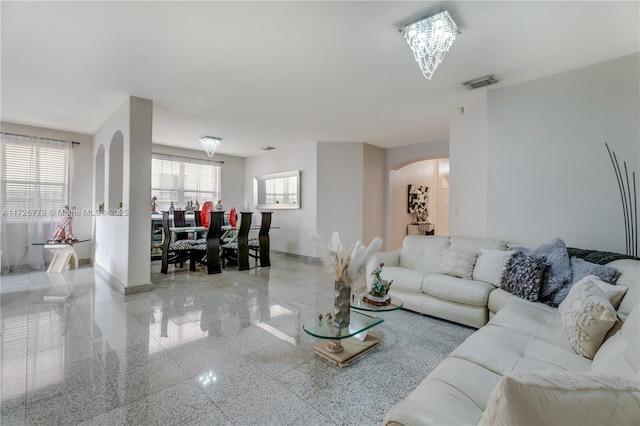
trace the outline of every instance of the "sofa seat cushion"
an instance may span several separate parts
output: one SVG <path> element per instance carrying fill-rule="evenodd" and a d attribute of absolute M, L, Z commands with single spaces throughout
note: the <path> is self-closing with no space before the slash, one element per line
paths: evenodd
<path fill-rule="evenodd" d="M 487 404 L 491 392 L 502 376 L 466 360 L 450 357 L 445 360 L 434 369 L 407 398 L 395 405 L 387 414 L 383 424 L 424 425 L 466 425 L 477 424 Z"/>
<path fill-rule="evenodd" d="M 389 281 L 393 280 L 391 287 L 392 290 L 399 290 L 407 292 L 420 293 L 422 292 L 422 283 L 425 276 L 424 272 L 418 270 L 396 266 L 388 267 L 385 265 L 382 269 L 380 276 L 383 280 Z"/>
<path fill-rule="evenodd" d="M 448 236 L 405 236 L 403 242 L 400 252 L 399 266 L 426 272 L 437 272 L 442 259 L 442 254 L 444 250 L 448 249 L 450 244 Z"/>
<path fill-rule="evenodd" d="M 542 341 L 547 342 L 565 349 L 569 351 L 574 351 L 560 322 L 560 317 L 556 309 L 540 303 L 532 303 L 519 298 L 512 299 L 491 319 L 490 324 L 514 329 L 522 333 Z"/>
<path fill-rule="evenodd" d="M 491 284 L 479 281 L 467 280 L 441 274 L 431 274 L 424 277 L 422 285 L 422 292 L 440 299 L 473 306 L 486 306 L 488 301 L 489 293 L 495 288 Z"/>
<path fill-rule="evenodd" d="M 489 324 L 476 332 L 452 352 L 451 356 L 462 358 L 487 368 L 499 374 L 504 374 L 512 371 L 527 370 L 560 371 L 589 371 L 591 367 L 591 361 L 577 354 L 573 350 L 555 345 L 509 327 Z"/>

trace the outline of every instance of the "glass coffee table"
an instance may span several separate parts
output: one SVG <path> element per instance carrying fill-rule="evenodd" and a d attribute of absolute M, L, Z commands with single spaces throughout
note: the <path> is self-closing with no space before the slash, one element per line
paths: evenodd
<path fill-rule="evenodd" d="M 332 321 L 325 318 L 307 322 L 302 326 L 305 332 L 315 337 L 326 340 L 313 347 L 315 354 L 340 367 L 345 367 L 354 360 L 375 348 L 380 344 L 380 339 L 366 334 L 369 329 L 384 322 L 383 318 L 378 318 L 375 313 L 400 309 L 403 301 L 392 297 L 390 306 L 374 306 L 362 301 L 362 295 L 355 296 L 351 304 L 350 322 L 349 326 L 340 328 L 334 325 Z M 371 313 L 364 313 L 359 311 L 366 311 Z"/>

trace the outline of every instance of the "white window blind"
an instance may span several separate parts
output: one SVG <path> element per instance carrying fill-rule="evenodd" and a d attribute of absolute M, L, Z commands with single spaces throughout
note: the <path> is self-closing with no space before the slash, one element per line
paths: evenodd
<path fill-rule="evenodd" d="M 3 137 L 0 147 L 1 182 L 0 199 L 5 219 L 9 221 L 28 221 L 35 210 L 46 212 L 57 211 L 68 204 L 69 186 L 69 143 L 23 137 Z"/>
<path fill-rule="evenodd" d="M 205 201 L 211 201 L 215 203 L 220 198 L 221 167 L 204 160 L 192 159 L 159 154 L 153 154 L 152 161 L 152 196 L 157 196 L 157 211 L 168 210 L 172 201 L 175 208 L 184 208 L 187 202 L 191 201 L 195 204 L 197 200 L 201 206 Z"/>

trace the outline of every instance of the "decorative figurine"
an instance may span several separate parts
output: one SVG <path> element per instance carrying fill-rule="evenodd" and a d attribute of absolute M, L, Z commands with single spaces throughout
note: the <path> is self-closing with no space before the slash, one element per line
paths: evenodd
<path fill-rule="evenodd" d="M 155 196 L 153 196 L 151 200 L 151 212 L 156 212 L 157 204 L 157 197 Z"/>
<path fill-rule="evenodd" d="M 321 314 L 319 314 L 318 319 L 320 321 L 322 321 L 323 317 L 323 315 Z"/>
<path fill-rule="evenodd" d="M 331 321 L 332 320 L 332 316 L 330 312 L 328 312 L 325 316 L 328 321 Z"/>
<path fill-rule="evenodd" d="M 171 201 L 169 211 L 171 212 L 175 211 L 175 208 L 174 203 L 175 202 Z"/>
<path fill-rule="evenodd" d="M 391 304 L 391 299 L 388 293 L 390 287 L 393 281 L 383 280 L 380 275 L 384 263 L 380 263 L 379 267 L 372 271 L 371 275 L 375 277 L 370 292 L 363 297 L 364 302 L 377 306 L 385 306 Z"/>
<path fill-rule="evenodd" d="M 196 200 L 195 204 L 194 211 L 199 211 L 200 209 L 200 205 L 198 201 Z"/>
<path fill-rule="evenodd" d="M 53 235 L 49 238 L 48 243 L 72 243 L 77 241 L 77 239 L 73 233 L 72 214 L 70 209 L 68 205 L 65 205 L 64 210 L 65 210 L 65 214 L 56 226 L 56 230 Z"/>
<path fill-rule="evenodd" d="M 222 204 L 221 205 L 222 201 L 220 198 L 216 203 L 215 208 L 220 211 L 224 209 L 223 205 Z"/>

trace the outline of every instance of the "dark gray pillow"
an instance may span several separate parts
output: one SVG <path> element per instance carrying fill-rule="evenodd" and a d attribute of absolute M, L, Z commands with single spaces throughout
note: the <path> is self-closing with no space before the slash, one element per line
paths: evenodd
<path fill-rule="evenodd" d="M 539 297 L 540 302 L 553 306 L 557 306 L 554 302 L 554 294 L 571 282 L 572 278 L 571 263 L 566 246 L 562 239 L 557 238 L 532 250 L 522 249 L 517 250 L 536 258 L 546 258 L 545 262 L 549 265 L 542 280 Z"/>
<path fill-rule="evenodd" d="M 571 283 L 566 285 L 557 292 L 554 296 L 553 303 L 557 306 L 566 298 L 572 286 L 586 276 L 590 275 L 594 275 L 603 281 L 611 284 L 615 284 L 620 274 L 618 270 L 614 268 L 589 262 L 577 257 L 571 257 L 572 281 Z"/>
<path fill-rule="evenodd" d="M 500 285 L 501 288 L 519 297 L 533 302 L 538 301 L 543 277 L 544 273 L 548 266 L 545 262 L 544 258 L 535 258 L 527 255 L 521 252 L 516 252 L 509 260 L 502 275 Z"/>

